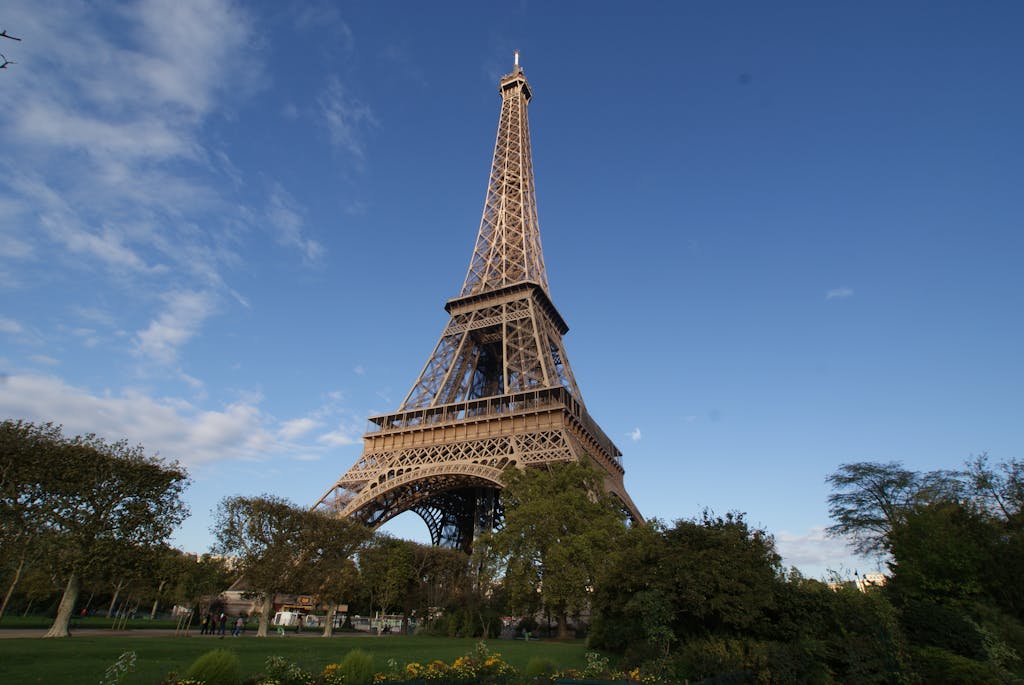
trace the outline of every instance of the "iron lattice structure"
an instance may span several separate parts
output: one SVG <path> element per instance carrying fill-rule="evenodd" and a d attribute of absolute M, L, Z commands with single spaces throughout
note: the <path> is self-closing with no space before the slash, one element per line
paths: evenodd
<path fill-rule="evenodd" d="M 500 80 L 501 112 L 483 214 L 470 264 L 460 295 L 444 306 L 451 318 L 417 380 L 396 413 L 371 417 L 361 457 L 321 498 L 317 504 L 376 527 L 404 511 L 413 510 L 427 523 L 434 543 L 469 550 L 476 533 L 500 524 L 502 514 L 499 495 L 503 469 L 536 467 L 554 462 L 588 459 L 603 472 L 606 489 L 618 497 L 633 520 L 643 520 L 624 487 L 620 451 L 589 416 L 569 364 L 562 338 L 569 329 L 550 298 L 540 238 L 527 113 L 532 94 L 517 57 L 514 71 Z"/>

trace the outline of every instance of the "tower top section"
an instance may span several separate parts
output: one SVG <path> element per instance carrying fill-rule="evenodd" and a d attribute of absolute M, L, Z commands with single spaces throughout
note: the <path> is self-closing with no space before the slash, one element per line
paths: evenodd
<path fill-rule="evenodd" d="M 519 62 L 519 54 L 515 51 L 513 71 L 500 79 L 501 110 L 491 169 L 480 227 L 470 264 L 460 295 L 462 297 L 484 293 L 519 283 L 530 282 L 537 284 L 549 295 L 539 230 L 527 108 L 533 94 Z"/>

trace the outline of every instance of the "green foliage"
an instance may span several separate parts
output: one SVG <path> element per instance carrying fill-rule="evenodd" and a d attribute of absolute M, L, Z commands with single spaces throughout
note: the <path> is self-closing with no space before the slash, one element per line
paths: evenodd
<path fill-rule="evenodd" d="M 494 549 L 505 562 L 505 581 L 512 609 L 522 615 L 531 614 L 542 608 L 558 619 L 560 637 L 568 637 L 567 616 L 586 608 L 600 568 L 618 545 L 626 530 L 620 506 L 604 490 L 600 475 L 589 463 L 573 462 L 552 464 L 546 468 L 521 470 L 511 469 L 505 472 L 506 486 L 501 495 L 505 508 L 505 525 L 493 538 Z"/>
<path fill-rule="evenodd" d="M 717 637 L 710 637 L 691 641 L 682 646 L 676 656 L 676 677 L 694 680 L 701 680 L 712 677 L 725 682 L 748 683 L 768 683 L 770 675 L 768 653 L 765 645 L 756 641 Z"/>
<path fill-rule="evenodd" d="M 931 601 L 916 600 L 906 603 L 901 612 L 901 622 L 908 638 L 915 645 L 940 648 L 961 656 L 973 659 L 985 659 L 985 651 L 984 636 L 976 623 L 968 618 L 962 611 L 949 606 Z"/>
<path fill-rule="evenodd" d="M 274 655 L 266 658 L 263 672 L 257 680 L 257 685 L 313 685 L 316 681 L 315 676 L 301 667 L 299 664 L 281 656 Z"/>
<path fill-rule="evenodd" d="M 341 677 L 341 682 L 347 685 L 356 685 L 373 682 L 374 676 L 374 660 L 372 655 L 359 649 L 349 651 L 339 664 L 338 673 Z"/>
<path fill-rule="evenodd" d="M 354 597 L 359 583 L 358 572 L 352 559 L 372 536 L 372 530 L 362 523 L 353 519 L 343 518 L 315 510 L 306 512 L 302 517 L 302 533 L 299 539 L 292 541 L 292 545 L 302 557 L 301 576 L 296 578 L 305 589 L 316 594 L 322 602 L 333 604 L 342 603 Z"/>
<path fill-rule="evenodd" d="M 899 624 L 912 648 L 914 668 L 924 683 L 989 682 L 993 677 L 1007 680 L 1020 665 L 1019 649 L 1024 647 L 1024 588 L 1018 580 L 1024 575 L 1024 463 L 1014 461 L 992 466 L 984 455 L 967 463 L 962 471 L 911 472 L 896 464 L 846 464 L 827 480 L 840 490 L 830 497 L 835 532 L 852 535 L 861 549 L 887 552 L 891 576 L 883 594 L 898 610 Z"/>
<path fill-rule="evenodd" d="M 882 683 L 901 682 L 901 674 L 907 671 L 906 646 L 896 613 L 883 591 L 874 587 L 865 593 L 849 586 L 833 589 L 821 582 L 799 578 L 780 579 L 775 588 L 775 605 L 769 614 L 771 620 L 758 632 L 762 638 L 776 640 L 789 646 L 779 658 L 798 664 L 811 655 L 826 666 L 840 683 Z"/>
<path fill-rule="evenodd" d="M 609 668 L 609 661 L 608 657 L 593 651 L 589 651 L 585 654 L 586 662 L 586 666 L 583 672 L 584 677 L 591 678 L 597 678 L 602 676 L 608 672 Z"/>
<path fill-rule="evenodd" d="M 128 682 L 143 684 L 158 683 L 172 668 L 180 673 L 196 658 L 211 648 L 211 641 L 197 638 L 189 639 L 156 636 L 127 638 L 93 637 L 79 632 L 71 645 L 63 641 L 0 639 L 0 683 L 31 683 L 39 680 L 41 664 L 45 664 L 45 681 L 47 685 L 77 685 L 99 682 L 105 670 L 128 645 L 138 654 L 137 669 Z M 240 656 L 243 675 L 248 676 L 263 671 L 268 653 L 279 654 L 317 673 L 327 665 L 339 661 L 351 638 L 321 639 L 317 638 L 260 640 L 243 638 L 229 641 L 228 647 Z M 412 660 L 427 663 L 436 658 L 450 662 L 474 650 L 477 640 L 396 635 L 383 639 L 358 639 L 356 646 L 373 655 L 378 668 L 386 671 L 389 660 L 393 660 L 399 669 Z M 576 641 L 541 641 L 505 640 L 501 643 L 502 660 L 521 670 L 533 656 L 541 655 L 552 659 L 562 669 L 582 669 L 585 663 L 583 643 Z"/>
<path fill-rule="evenodd" d="M 856 552 L 867 554 L 881 552 L 887 548 L 889 532 L 901 521 L 903 512 L 916 498 L 921 488 L 920 475 L 906 469 L 896 462 L 885 464 L 870 462 L 842 464 L 837 471 L 827 477 L 826 481 L 834 491 L 828 498 L 830 516 L 836 521 L 828 530 L 830 534 L 851 536 L 855 541 Z"/>
<path fill-rule="evenodd" d="M 379 533 L 359 555 L 360 572 L 367 590 L 371 593 L 372 607 L 379 607 L 385 614 L 404 604 L 405 593 L 415 581 L 414 543 L 384 535 Z"/>
<path fill-rule="evenodd" d="M 531 680 L 538 680 L 543 679 L 548 680 L 557 672 L 557 665 L 549 658 L 537 656 L 530 659 L 524 671 L 524 675 Z"/>
<path fill-rule="evenodd" d="M 936 501 L 919 503 L 905 510 L 902 522 L 891 532 L 889 545 L 893 559 L 893 574 L 889 589 L 909 599 L 920 598 L 935 602 L 980 599 L 985 595 L 985 567 L 994 560 L 991 555 L 999 543 L 997 539 L 999 531 L 977 511 L 958 502 Z"/>
<path fill-rule="evenodd" d="M 610 556 L 593 594 L 593 612 L 590 642 L 593 646 L 624 652 L 634 660 L 639 661 L 666 655 L 672 644 L 711 634 L 733 635 L 754 631 L 764 620 L 774 601 L 774 586 L 779 573 L 779 555 L 775 552 L 773 539 L 763 531 L 750 528 L 739 513 L 718 517 L 706 511 L 699 519 L 678 522 L 670 529 L 654 521 L 647 526 L 631 529 L 614 555 Z"/>
<path fill-rule="evenodd" d="M 141 446 L 131 446 L 125 441 L 109 443 L 93 434 L 64 438 L 59 427 L 6 420 L 0 423 L 0 557 L 27 559 L 19 550 L 30 550 L 36 560 L 44 559 L 46 568 L 60 578 L 65 589 L 60 606 L 48 636 L 66 636 L 71 613 L 83 579 L 109 577 L 112 572 L 126 576 L 139 575 L 139 551 L 161 545 L 188 513 L 181 496 L 189 480 L 182 466 L 147 456 Z"/>
<path fill-rule="evenodd" d="M 235 653 L 222 649 L 218 649 L 207 652 L 194 661 L 184 674 L 185 678 L 201 681 L 207 685 L 238 685 L 241 680 L 241 666 L 239 658 Z"/>
<path fill-rule="evenodd" d="M 922 682 L 928 685 L 999 685 L 1003 682 L 991 668 L 984 664 L 938 647 L 924 647 L 913 650 L 913 661 L 914 667 Z"/>
<path fill-rule="evenodd" d="M 212 530 L 216 539 L 214 551 L 237 559 L 236 572 L 244 577 L 251 593 L 262 600 L 257 634 L 262 636 L 267 634 L 271 598 L 279 592 L 293 592 L 297 588 L 320 591 L 326 601 L 335 601 L 352 588 L 354 577 L 349 559 L 370 535 L 365 526 L 318 511 L 312 511 L 275 496 L 266 495 L 258 497 L 229 497 L 222 500 L 216 512 Z"/>

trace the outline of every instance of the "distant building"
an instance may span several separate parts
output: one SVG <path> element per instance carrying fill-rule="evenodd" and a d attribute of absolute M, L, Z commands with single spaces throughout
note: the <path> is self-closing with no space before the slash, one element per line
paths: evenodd
<path fill-rule="evenodd" d="M 828 583 L 828 587 L 835 590 L 845 587 L 854 588 L 862 592 L 866 592 L 871 587 L 882 587 L 887 583 L 887 578 L 884 574 L 878 573 L 867 573 L 863 575 L 855 575 L 854 579 Z"/>

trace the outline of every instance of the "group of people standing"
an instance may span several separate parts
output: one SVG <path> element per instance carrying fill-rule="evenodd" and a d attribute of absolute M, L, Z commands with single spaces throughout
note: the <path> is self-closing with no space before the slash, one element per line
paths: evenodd
<path fill-rule="evenodd" d="M 225 637 L 228 618 L 227 614 L 222 610 L 217 616 L 212 613 L 206 613 L 202 618 L 200 622 L 201 629 L 200 635 L 218 635 L 221 637 Z M 244 630 L 245 622 L 243 616 L 239 615 L 234 622 L 234 628 L 232 632 L 232 636 L 240 636 Z"/>

